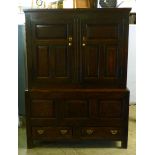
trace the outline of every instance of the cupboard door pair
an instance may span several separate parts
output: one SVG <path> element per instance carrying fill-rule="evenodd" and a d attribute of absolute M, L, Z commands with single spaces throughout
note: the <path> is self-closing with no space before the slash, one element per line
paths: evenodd
<path fill-rule="evenodd" d="M 71 87 L 74 85 L 81 85 L 86 87 L 119 88 L 125 88 L 126 84 L 127 56 L 127 38 L 128 26 L 127 22 L 124 18 L 117 16 L 110 16 L 101 12 L 84 13 L 80 13 L 75 16 L 75 14 L 70 12 L 65 12 L 65 16 L 58 12 L 54 12 L 49 14 L 43 13 L 44 14 L 36 13 L 31 14 L 30 22 L 27 22 L 27 27 L 30 27 L 27 32 L 28 52 L 28 63 L 29 87 L 52 87 L 56 86 L 65 87 L 63 86 Z"/>

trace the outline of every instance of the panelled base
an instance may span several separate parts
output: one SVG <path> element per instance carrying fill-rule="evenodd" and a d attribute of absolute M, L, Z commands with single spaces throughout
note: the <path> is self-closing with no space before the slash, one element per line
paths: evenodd
<path fill-rule="evenodd" d="M 122 148 L 127 148 L 128 130 L 128 117 L 129 95 L 129 91 L 124 89 L 68 89 L 62 90 L 56 89 L 54 90 L 34 90 L 26 91 L 26 109 L 27 143 L 28 148 L 33 148 L 33 140 L 46 141 L 56 141 L 85 140 L 103 140 L 122 141 Z"/>

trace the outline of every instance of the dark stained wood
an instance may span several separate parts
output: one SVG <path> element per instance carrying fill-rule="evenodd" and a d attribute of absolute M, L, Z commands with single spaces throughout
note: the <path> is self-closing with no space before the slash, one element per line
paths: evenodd
<path fill-rule="evenodd" d="M 37 53 L 36 52 L 37 58 L 36 56 L 37 61 L 36 59 L 37 63 L 37 77 L 48 77 L 49 75 L 49 50 L 47 46 L 38 46 L 36 51 Z"/>
<path fill-rule="evenodd" d="M 122 142 L 122 147 L 127 149 L 128 129 L 128 117 L 129 95 L 129 90 L 126 89 L 127 71 L 128 45 L 129 8 L 106 8 L 102 9 L 31 9 L 25 10 L 26 22 L 27 63 L 28 75 L 28 89 L 25 93 L 27 137 L 27 144 L 28 148 L 33 147 L 33 140 L 46 140 L 50 141 L 57 140 L 84 140 L 88 139 L 117 140 Z"/>
<path fill-rule="evenodd" d="M 89 104 L 87 100 L 82 100 L 76 99 L 78 100 L 63 100 L 65 101 L 61 104 L 64 104 L 62 105 L 63 107 L 61 108 L 65 108 L 63 110 L 64 114 L 64 118 L 82 118 L 89 117 Z"/>
<path fill-rule="evenodd" d="M 64 127 L 33 127 L 32 130 L 32 135 L 33 139 L 37 139 L 46 140 L 53 138 L 58 139 L 71 138 L 72 136 L 72 128 Z"/>
<path fill-rule="evenodd" d="M 110 139 L 108 138 L 115 139 L 120 139 L 122 136 L 122 132 L 120 128 L 114 127 L 85 127 L 81 129 L 81 138 L 92 139 Z"/>
<path fill-rule="evenodd" d="M 50 9 L 48 10 L 25 10 L 26 18 L 27 19 L 26 24 L 27 45 L 28 72 L 29 77 L 28 88 L 38 88 L 57 87 L 58 85 L 62 87 L 79 87 L 83 86 L 88 87 L 117 88 L 126 88 L 127 53 L 128 47 L 127 48 L 128 40 L 128 23 L 129 9 L 102 9 L 65 9 L 65 14 L 62 10 Z"/>
<path fill-rule="evenodd" d="M 125 24 L 127 22 L 123 16 L 117 16 L 106 14 L 101 14 L 97 12 L 98 13 L 93 13 L 88 16 L 86 15 L 80 14 L 81 16 L 80 24 L 81 32 L 81 49 L 80 53 L 81 65 L 80 70 L 81 68 L 81 80 L 82 84 L 86 85 L 88 84 L 89 85 L 102 86 L 102 88 L 114 87 L 119 88 L 125 88 L 126 86 L 126 80 L 125 82 L 126 76 L 125 67 L 127 63 L 127 58 L 125 61 L 124 58 L 127 53 L 126 53 L 121 49 L 125 48 L 126 36 L 124 35 L 128 29 Z M 82 46 L 83 41 L 86 45 L 87 46 Z M 83 40 L 83 35 L 85 39 L 84 42 Z M 91 74 L 89 76 L 89 70 Z M 122 64 L 122 59 L 124 61 Z M 94 66 L 93 68 L 90 66 Z"/>
<path fill-rule="evenodd" d="M 128 90 L 120 89 L 96 89 L 98 90 L 90 89 L 84 89 L 86 90 L 80 89 L 71 89 L 65 90 L 59 89 L 43 90 L 37 89 L 39 90 L 33 90 L 29 91 L 29 95 L 27 97 L 28 102 L 26 104 L 30 106 L 29 109 L 30 110 L 28 119 L 30 124 L 32 124 L 28 126 L 43 127 L 73 127 L 71 128 L 78 127 L 82 127 L 86 128 L 89 127 L 93 128 L 99 127 L 95 131 L 97 132 L 92 138 L 93 139 L 97 139 L 97 137 L 101 137 L 99 139 L 121 140 L 127 137 L 128 131 L 127 123 L 128 119 L 129 94 Z M 103 128 L 107 129 L 107 127 L 118 128 L 121 130 L 121 134 L 115 136 L 106 134 L 107 132 L 102 133 Z M 52 137 L 52 135 L 49 137 L 47 136 L 50 131 L 48 130 L 45 137 L 39 137 L 35 134 L 35 139 L 42 140 L 57 139 L 56 136 Z M 73 137 L 77 137 L 82 132 L 80 128 L 76 133 L 76 135 L 73 131 Z M 86 135 L 81 139 L 88 139 Z M 57 129 L 54 129 L 57 133 Z M 124 144 L 126 140 L 123 140 Z M 88 138 L 91 139 L 91 137 Z"/>
<path fill-rule="evenodd" d="M 49 117 L 53 118 L 51 117 L 56 117 L 56 109 L 55 109 L 56 107 L 54 102 L 49 100 L 33 100 L 31 103 L 31 117 Z"/>

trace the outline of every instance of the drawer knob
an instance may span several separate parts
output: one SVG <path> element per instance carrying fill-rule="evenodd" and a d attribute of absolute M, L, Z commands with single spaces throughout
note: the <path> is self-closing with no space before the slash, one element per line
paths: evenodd
<path fill-rule="evenodd" d="M 44 134 L 44 130 L 37 130 L 37 133 L 40 135 Z"/>
<path fill-rule="evenodd" d="M 63 136 L 64 135 L 69 131 L 67 130 L 60 130 L 60 132 Z"/>
<path fill-rule="evenodd" d="M 88 135 L 91 135 L 95 132 L 91 129 L 87 129 L 86 132 Z"/>
<path fill-rule="evenodd" d="M 116 135 L 118 132 L 118 130 L 110 130 L 110 131 L 112 135 Z"/>

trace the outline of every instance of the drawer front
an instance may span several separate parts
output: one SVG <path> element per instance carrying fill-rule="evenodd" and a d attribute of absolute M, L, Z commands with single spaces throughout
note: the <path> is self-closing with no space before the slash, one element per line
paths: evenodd
<path fill-rule="evenodd" d="M 72 128 L 64 127 L 32 127 L 32 135 L 33 139 L 46 139 L 44 140 L 57 139 L 72 138 Z"/>
<path fill-rule="evenodd" d="M 122 130 L 121 128 L 113 127 L 84 127 L 82 128 L 81 129 L 81 138 L 94 139 L 120 139 L 122 136 Z"/>

